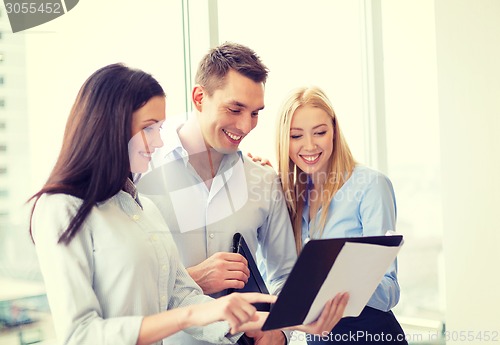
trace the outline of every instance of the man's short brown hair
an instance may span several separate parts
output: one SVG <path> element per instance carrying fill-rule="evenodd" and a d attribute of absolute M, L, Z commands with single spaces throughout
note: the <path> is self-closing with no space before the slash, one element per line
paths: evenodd
<path fill-rule="evenodd" d="M 225 83 L 225 77 L 229 71 L 231 69 L 256 82 L 265 84 L 269 70 L 262 62 L 260 58 L 252 49 L 240 44 L 230 42 L 226 42 L 210 50 L 202 59 L 199 64 L 195 79 L 196 83 L 204 87 L 205 91 L 211 96 L 215 90 L 222 88 Z"/>

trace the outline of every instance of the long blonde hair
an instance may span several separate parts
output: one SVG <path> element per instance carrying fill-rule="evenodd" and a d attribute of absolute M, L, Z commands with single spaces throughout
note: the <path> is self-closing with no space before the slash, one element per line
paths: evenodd
<path fill-rule="evenodd" d="M 290 129 L 293 116 L 298 109 L 306 105 L 319 108 L 325 111 L 332 119 L 334 133 L 333 142 L 333 151 L 330 157 L 328 169 L 329 173 L 324 185 L 321 203 L 322 210 L 320 220 L 316 227 L 319 231 L 318 238 L 322 236 L 328 214 L 328 206 L 335 194 L 350 177 L 356 164 L 348 145 L 342 134 L 333 107 L 325 94 L 319 87 L 302 87 L 291 92 L 282 105 L 279 114 L 277 128 L 277 149 L 278 171 L 287 204 L 288 210 L 292 221 L 297 253 L 301 252 L 302 244 L 302 213 L 304 208 L 307 189 L 307 175 L 289 158 Z"/>

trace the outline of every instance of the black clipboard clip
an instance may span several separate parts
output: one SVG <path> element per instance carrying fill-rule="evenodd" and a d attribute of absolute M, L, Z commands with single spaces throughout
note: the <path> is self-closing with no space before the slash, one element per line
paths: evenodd
<path fill-rule="evenodd" d="M 233 253 L 239 253 L 247 260 L 250 273 L 250 277 L 245 285 L 242 289 L 228 289 L 227 294 L 234 292 L 256 292 L 265 294 L 269 294 L 267 287 L 259 271 L 252 254 L 243 236 L 239 233 L 235 233 L 233 237 L 233 242 L 232 249 Z M 254 345 L 254 339 L 243 334 L 239 339 L 237 343 L 239 345 Z M 254 305 L 258 311 L 270 311 L 271 305 L 268 303 L 255 303 Z"/>
<path fill-rule="evenodd" d="M 264 294 L 269 294 L 267 287 L 259 271 L 252 254 L 244 238 L 240 233 L 236 233 L 233 237 L 233 244 L 232 249 L 234 253 L 238 253 L 242 255 L 247 260 L 250 273 L 249 279 L 245 285 L 242 289 L 228 289 L 228 294 L 234 292 L 256 292 Z M 269 312 L 272 306 L 268 303 L 256 303 L 252 305 L 254 305 L 258 311 L 265 311 Z"/>

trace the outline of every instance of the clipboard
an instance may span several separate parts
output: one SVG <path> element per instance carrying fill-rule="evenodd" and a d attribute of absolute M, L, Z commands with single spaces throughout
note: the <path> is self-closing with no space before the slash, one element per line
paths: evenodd
<path fill-rule="evenodd" d="M 252 254 L 243 236 L 239 233 L 235 233 L 233 237 L 233 242 L 232 249 L 234 253 L 238 253 L 242 255 L 247 260 L 250 273 L 248 280 L 244 287 L 241 289 L 228 289 L 228 294 L 234 292 L 258 292 L 264 294 L 269 294 L 267 287 L 259 271 Z M 254 305 L 258 311 L 270 311 L 270 303 L 256 303 L 252 305 Z"/>
<path fill-rule="evenodd" d="M 265 294 L 269 294 L 267 287 L 259 271 L 252 254 L 245 241 L 243 236 L 239 233 L 234 233 L 232 248 L 233 253 L 238 253 L 245 257 L 248 263 L 250 274 L 248 281 L 242 289 L 228 289 L 227 294 L 234 292 L 257 292 Z M 254 345 L 254 339 L 243 334 L 237 341 L 237 345 Z M 258 311 L 270 311 L 270 303 L 255 303 L 254 305 Z"/>
<path fill-rule="evenodd" d="M 388 268 L 395 259 L 403 243 L 403 237 L 399 235 L 384 236 L 342 238 L 310 240 L 304 247 L 297 260 L 279 296 L 262 328 L 263 331 L 310 323 L 319 316 L 325 303 L 339 292 L 349 292 L 350 298 L 343 316 L 358 316 L 379 284 Z"/>

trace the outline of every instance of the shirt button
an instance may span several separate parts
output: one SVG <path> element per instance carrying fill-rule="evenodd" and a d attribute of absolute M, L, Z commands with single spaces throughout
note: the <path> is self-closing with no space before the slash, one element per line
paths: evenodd
<path fill-rule="evenodd" d="M 132 217 L 133 220 L 136 221 L 140 219 L 140 216 L 136 214 L 135 213 Z"/>
<path fill-rule="evenodd" d="M 164 296 L 161 296 L 161 301 L 164 305 L 166 302 L 166 296 L 162 295 Z"/>
<path fill-rule="evenodd" d="M 167 265 L 163 265 L 162 268 L 163 271 L 167 271 L 168 266 Z"/>
<path fill-rule="evenodd" d="M 158 239 L 157 235 L 155 234 L 151 236 L 151 240 L 153 241 L 157 241 Z"/>
<path fill-rule="evenodd" d="M 209 236 L 212 240 L 215 236 L 212 232 Z"/>

